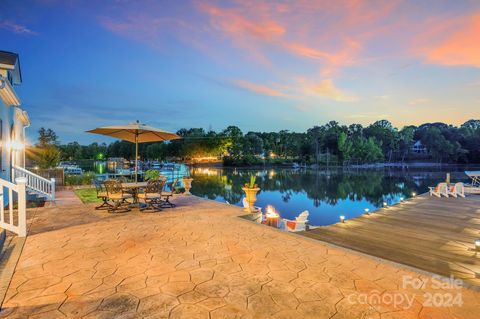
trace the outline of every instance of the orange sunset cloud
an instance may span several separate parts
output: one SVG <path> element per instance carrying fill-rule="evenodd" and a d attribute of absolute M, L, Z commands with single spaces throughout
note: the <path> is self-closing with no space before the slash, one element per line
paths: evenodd
<path fill-rule="evenodd" d="M 326 98 L 338 101 L 345 102 L 351 102 L 357 99 L 347 94 L 335 86 L 331 79 L 321 80 L 318 84 L 310 85 L 305 83 L 303 90 L 308 93 L 317 95 Z"/>
<path fill-rule="evenodd" d="M 463 18 L 456 22 L 455 28 L 451 31 L 435 45 L 427 49 L 425 53 L 428 61 L 432 63 L 454 66 L 455 65 L 468 65 L 480 67 L 480 14 L 465 19 Z"/>
<path fill-rule="evenodd" d="M 279 90 L 264 85 L 260 85 L 244 80 L 236 80 L 232 83 L 241 88 L 258 94 L 276 97 L 285 96 L 287 95 L 285 94 Z"/>

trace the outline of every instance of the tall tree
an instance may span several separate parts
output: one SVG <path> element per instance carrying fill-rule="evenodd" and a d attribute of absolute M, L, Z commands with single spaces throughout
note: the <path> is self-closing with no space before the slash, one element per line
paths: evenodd
<path fill-rule="evenodd" d="M 55 132 L 51 129 L 50 128 L 46 129 L 43 127 L 41 127 L 38 132 L 39 136 L 37 145 L 41 147 L 45 146 L 46 145 L 57 145 L 58 143 L 58 138 Z"/>
<path fill-rule="evenodd" d="M 46 129 L 42 127 L 38 130 L 39 135 L 36 149 L 35 154 L 36 154 L 35 159 L 37 164 L 40 168 L 45 169 L 53 168 L 58 166 L 61 158 L 61 154 L 60 150 L 57 145 L 58 143 L 58 139 L 56 133 L 51 129 Z"/>

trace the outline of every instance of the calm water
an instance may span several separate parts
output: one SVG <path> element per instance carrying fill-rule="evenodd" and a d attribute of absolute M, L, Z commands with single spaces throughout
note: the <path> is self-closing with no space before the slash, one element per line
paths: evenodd
<path fill-rule="evenodd" d="M 438 170 L 382 170 L 304 170 L 282 169 L 250 170 L 237 169 L 193 168 L 191 174 L 194 180 L 191 192 L 195 195 L 223 202 L 227 201 L 240 206 L 244 194 L 241 188 L 243 184 L 249 181 L 249 176 L 254 173 L 257 177 L 257 183 L 261 189 L 257 196 L 256 206 L 264 207 L 271 204 L 282 217 L 292 219 L 304 210 L 310 211 L 310 224 L 319 226 L 337 223 L 340 215 L 344 215 L 347 219 L 363 214 L 366 207 L 373 211 L 383 206 L 384 201 L 390 205 L 399 202 L 401 197 L 408 198 L 414 192 L 418 194 L 426 192 L 429 186 L 435 185 L 439 182 L 445 180 L 446 171 Z M 468 177 L 463 172 L 465 168 L 448 169 L 451 174 L 451 181 L 468 181 Z"/>

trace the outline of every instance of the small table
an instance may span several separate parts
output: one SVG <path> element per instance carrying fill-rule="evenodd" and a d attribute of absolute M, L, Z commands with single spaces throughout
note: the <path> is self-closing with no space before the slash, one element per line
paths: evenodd
<path fill-rule="evenodd" d="M 147 182 L 128 182 L 126 183 L 122 183 L 121 185 L 123 189 L 128 189 L 133 191 L 133 197 L 135 205 L 137 202 L 138 204 L 138 190 L 147 186 Z"/>

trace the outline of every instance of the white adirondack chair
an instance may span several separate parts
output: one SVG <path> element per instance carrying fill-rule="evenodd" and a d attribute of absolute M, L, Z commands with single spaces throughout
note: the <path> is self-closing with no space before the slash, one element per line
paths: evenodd
<path fill-rule="evenodd" d="M 459 196 L 461 197 L 465 197 L 464 184 L 460 182 L 450 186 L 447 186 L 447 192 L 449 196 L 452 196 L 456 198 Z"/>
<path fill-rule="evenodd" d="M 465 188 L 463 183 L 461 182 L 459 182 L 454 185 L 456 194 L 457 195 L 461 197 L 465 198 Z"/>
<path fill-rule="evenodd" d="M 450 196 L 457 198 L 457 196 L 456 185 L 452 185 L 448 186 L 447 184 L 447 194 Z"/>
<path fill-rule="evenodd" d="M 429 190 L 430 196 L 435 196 L 440 198 L 443 194 L 443 196 L 448 197 L 448 188 L 446 183 L 440 183 L 435 187 L 429 187 Z"/>
<path fill-rule="evenodd" d="M 295 219 L 295 221 L 287 219 L 283 219 L 283 220 L 285 224 L 285 229 L 292 232 L 305 231 L 308 220 L 309 212 L 306 210 L 301 213 Z"/>
<path fill-rule="evenodd" d="M 309 211 L 307 210 L 305 210 L 296 217 L 296 221 L 299 222 L 308 222 Z"/>

